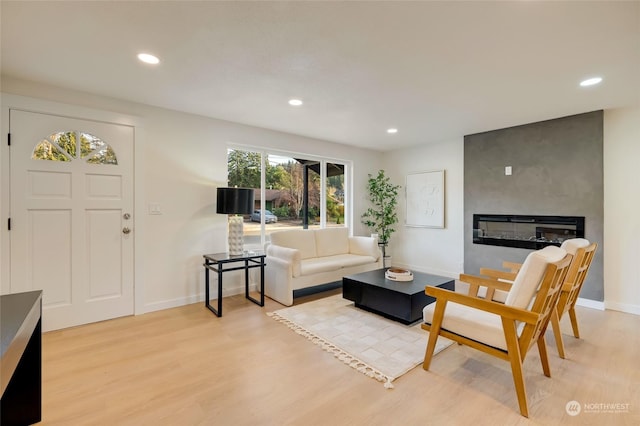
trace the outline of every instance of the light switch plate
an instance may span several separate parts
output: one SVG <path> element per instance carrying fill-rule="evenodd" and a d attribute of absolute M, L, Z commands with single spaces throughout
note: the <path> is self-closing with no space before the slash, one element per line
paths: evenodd
<path fill-rule="evenodd" d="M 162 212 L 160 204 L 156 203 L 150 203 L 148 207 L 149 214 L 152 215 L 160 215 L 163 213 Z"/>

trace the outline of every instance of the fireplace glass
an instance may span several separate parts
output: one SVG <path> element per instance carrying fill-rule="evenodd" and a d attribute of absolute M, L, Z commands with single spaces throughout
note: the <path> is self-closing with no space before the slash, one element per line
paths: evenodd
<path fill-rule="evenodd" d="M 539 249 L 549 245 L 559 246 L 567 239 L 584 237 L 584 228 L 585 218 L 576 216 L 548 216 L 514 215 L 473 214 L 473 243 L 481 244 L 533 249 Z"/>

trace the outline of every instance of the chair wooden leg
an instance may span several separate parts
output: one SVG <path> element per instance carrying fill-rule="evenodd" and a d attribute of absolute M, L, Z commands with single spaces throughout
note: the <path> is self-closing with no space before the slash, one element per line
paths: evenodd
<path fill-rule="evenodd" d="M 577 319 L 575 309 L 574 307 L 571 307 L 568 312 L 570 317 L 572 327 L 574 335 L 576 338 L 580 338 Z"/>
<path fill-rule="evenodd" d="M 436 344 L 438 336 L 441 326 L 446 303 L 446 300 L 437 300 L 431 325 L 429 333 L 429 337 L 425 353 L 423 364 L 423 369 L 428 371 L 432 359 Z"/>
<path fill-rule="evenodd" d="M 502 321 L 507 345 L 508 355 L 511 366 L 514 383 L 520 410 L 522 416 L 528 417 L 528 411 L 526 390 L 524 380 L 521 355 L 514 321 L 503 318 Z"/>
<path fill-rule="evenodd" d="M 560 358 L 565 359 L 564 345 L 563 342 L 559 318 L 557 310 L 554 309 L 551 315 L 551 322 L 554 335 L 556 342 L 556 344 Z"/>
<path fill-rule="evenodd" d="M 551 377 L 549 362 L 546 348 L 546 344 L 543 333 L 541 334 L 537 341 L 537 344 L 541 361 L 542 366 L 545 377 Z"/>

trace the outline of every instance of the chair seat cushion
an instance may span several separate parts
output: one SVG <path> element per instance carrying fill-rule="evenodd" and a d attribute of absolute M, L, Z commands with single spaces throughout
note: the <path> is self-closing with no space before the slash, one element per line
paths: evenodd
<path fill-rule="evenodd" d="M 441 328 L 454 333 L 502 350 L 507 350 L 501 318 L 499 315 L 494 314 L 449 301 L 446 306 Z M 425 323 L 430 324 L 432 323 L 436 303 L 432 303 L 423 309 L 423 319 Z M 517 328 L 518 336 L 524 327 L 524 323 L 520 323 Z"/>

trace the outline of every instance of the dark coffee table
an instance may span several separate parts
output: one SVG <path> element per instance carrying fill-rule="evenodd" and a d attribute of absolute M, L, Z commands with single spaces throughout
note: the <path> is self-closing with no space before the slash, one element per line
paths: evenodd
<path fill-rule="evenodd" d="M 425 306 L 434 302 L 435 298 L 425 295 L 425 286 L 436 286 L 454 291 L 455 279 L 418 272 L 413 272 L 414 277 L 413 281 L 405 282 L 388 280 L 385 276 L 385 268 L 343 277 L 343 298 L 353 301 L 356 307 L 375 313 L 404 324 L 410 324 L 422 319 L 422 311 Z"/>

